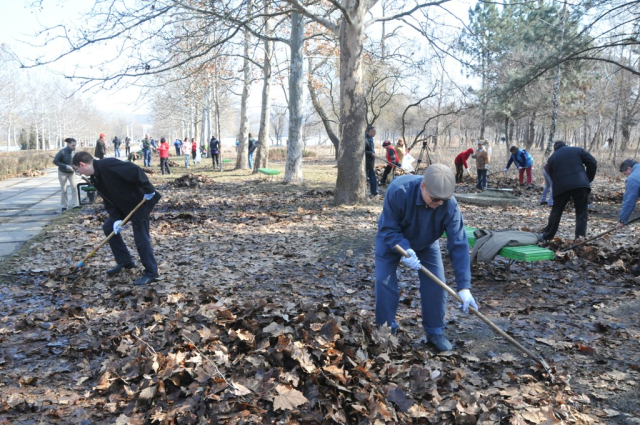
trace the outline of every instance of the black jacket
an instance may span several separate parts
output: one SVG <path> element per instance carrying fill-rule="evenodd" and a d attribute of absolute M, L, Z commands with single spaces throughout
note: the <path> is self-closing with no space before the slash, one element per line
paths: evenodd
<path fill-rule="evenodd" d="M 217 139 L 213 138 L 212 138 L 210 142 L 210 152 L 212 155 L 215 154 L 219 154 L 219 151 L 220 143 Z"/>
<path fill-rule="evenodd" d="M 579 188 L 586 188 L 590 189 L 590 182 L 594 179 L 597 169 L 597 161 L 592 155 L 582 148 L 566 146 L 565 144 L 561 144 L 550 157 L 547 164 L 548 168 L 548 173 L 553 181 L 553 195 L 555 197 L 567 191 Z"/>
<path fill-rule="evenodd" d="M 258 143 L 258 141 L 257 140 L 253 138 L 249 138 L 248 149 L 249 154 L 251 154 L 256 150 Z"/>
<path fill-rule="evenodd" d="M 143 210 L 148 211 L 160 200 L 161 196 L 155 189 L 142 169 L 135 164 L 119 160 L 115 158 L 107 158 L 93 162 L 94 174 L 90 179 L 92 183 L 100 193 L 104 200 L 105 209 L 114 220 L 122 220 L 143 200 L 143 195 L 155 192 L 155 196 L 149 201 L 150 207 Z"/>
<path fill-rule="evenodd" d="M 375 164 L 375 148 L 373 139 L 374 138 L 365 133 L 365 151 L 366 169 L 373 169 Z"/>
<path fill-rule="evenodd" d="M 72 174 L 75 172 L 72 170 L 68 170 L 66 165 L 72 165 L 72 159 L 74 152 L 67 146 L 59 151 L 56 155 L 53 162 L 58 168 L 59 171 L 66 174 Z"/>
<path fill-rule="evenodd" d="M 94 152 L 94 157 L 101 159 L 106 155 L 106 146 L 105 142 L 99 139 L 98 139 L 96 143 L 96 146 Z"/>

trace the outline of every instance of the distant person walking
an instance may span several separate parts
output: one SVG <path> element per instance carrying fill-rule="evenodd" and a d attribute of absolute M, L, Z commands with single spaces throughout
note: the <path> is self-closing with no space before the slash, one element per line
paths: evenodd
<path fill-rule="evenodd" d="M 180 156 L 181 154 L 182 141 L 179 140 L 181 139 L 176 139 L 173 144 L 175 148 L 176 156 Z"/>
<path fill-rule="evenodd" d="M 72 165 L 72 161 L 77 143 L 74 138 L 65 138 L 66 147 L 60 150 L 56 155 L 53 162 L 58 168 L 58 174 L 61 190 L 61 211 L 63 212 L 70 208 L 79 208 L 79 202 L 76 189 L 76 181 L 75 172 Z M 69 187 L 71 188 L 72 198 L 71 204 L 69 204 L 68 196 L 67 192 Z"/>
<path fill-rule="evenodd" d="M 112 142 L 114 146 L 114 157 L 119 158 L 120 156 L 120 151 L 121 141 L 116 135 L 113 140 Z"/>
<path fill-rule="evenodd" d="M 192 160 L 195 166 L 196 163 L 197 155 L 198 148 L 197 150 L 197 144 L 194 137 L 191 140 L 191 148 Z"/>
<path fill-rule="evenodd" d="M 100 133 L 99 138 L 96 142 L 96 146 L 94 152 L 94 154 L 95 158 L 99 159 L 103 159 L 106 154 L 107 149 L 106 148 L 105 140 L 104 140 L 106 136 L 104 133 Z"/>
<path fill-rule="evenodd" d="M 532 156 L 524 149 L 520 149 L 516 146 L 512 146 L 510 149 L 511 156 L 503 172 L 507 172 L 513 162 L 518 167 L 519 173 L 519 185 L 523 186 L 524 173 L 526 172 L 527 176 L 527 184 L 532 185 L 532 166 L 534 161 Z"/>
<path fill-rule="evenodd" d="M 128 137 L 126 137 L 125 140 L 125 155 L 128 159 L 131 152 L 131 139 Z"/>
<path fill-rule="evenodd" d="M 256 149 L 258 144 L 257 140 L 253 138 L 251 133 L 249 133 L 248 136 L 249 137 L 248 142 L 248 160 L 249 168 L 253 170 L 254 158 L 254 152 Z"/>
<path fill-rule="evenodd" d="M 170 148 L 164 136 L 161 140 L 160 147 L 159 145 L 158 149 L 160 160 L 160 164 L 161 172 L 164 176 L 166 170 L 167 174 L 171 175 L 171 170 L 168 163 L 169 159 L 169 152 Z"/>
<path fill-rule="evenodd" d="M 146 134 L 144 139 L 142 141 L 143 166 L 148 167 L 152 166 L 151 165 L 151 140 L 148 134 Z"/>
<path fill-rule="evenodd" d="M 191 147 L 189 143 L 188 142 L 188 138 L 184 138 L 184 142 L 182 145 L 182 152 L 184 156 L 185 160 L 185 166 L 186 168 L 190 168 L 190 163 Z"/>
<path fill-rule="evenodd" d="M 213 136 L 210 141 L 209 149 L 211 154 L 213 167 L 214 170 L 220 167 L 220 142 L 215 138 L 217 137 Z"/>

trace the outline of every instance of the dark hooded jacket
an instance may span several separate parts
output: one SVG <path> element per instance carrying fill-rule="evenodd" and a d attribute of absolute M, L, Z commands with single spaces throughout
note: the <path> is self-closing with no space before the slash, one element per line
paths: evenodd
<path fill-rule="evenodd" d="M 547 171 L 551 178 L 553 183 L 553 194 L 554 198 L 563 193 L 573 189 L 582 188 L 590 189 L 590 182 L 594 179 L 597 169 L 597 161 L 590 153 L 581 148 L 568 146 L 563 142 L 556 142 L 554 145 L 555 152 L 552 154 L 547 163 Z"/>

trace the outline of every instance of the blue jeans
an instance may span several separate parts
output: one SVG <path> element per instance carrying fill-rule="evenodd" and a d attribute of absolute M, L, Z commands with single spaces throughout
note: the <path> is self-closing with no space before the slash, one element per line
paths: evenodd
<path fill-rule="evenodd" d="M 552 182 L 551 178 L 547 172 L 543 169 L 542 171 L 545 183 L 544 186 L 541 199 L 541 202 L 546 202 L 547 200 L 547 194 L 548 196 L 548 205 L 551 206 L 553 205 Z"/>
<path fill-rule="evenodd" d="M 476 188 L 479 189 L 486 189 L 487 185 L 487 174 L 488 170 L 486 169 L 477 169 L 477 178 L 478 176 Z"/>
<path fill-rule="evenodd" d="M 190 154 L 185 154 L 185 167 L 188 168 L 189 166 Z"/>
<path fill-rule="evenodd" d="M 114 150 L 114 157 L 119 158 L 120 156 L 120 149 L 117 147 L 115 147 Z"/>
<path fill-rule="evenodd" d="M 143 160 L 144 166 L 151 166 L 151 150 L 147 148 L 143 148 L 142 150 L 143 156 Z"/>
<path fill-rule="evenodd" d="M 176 154 L 176 156 L 180 156 L 181 152 L 181 148 L 177 146 L 175 146 Z"/>
<path fill-rule="evenodd" d="M 400 255 L 389 249 L 384 242 L 376 240 L 375 255 L 375 276 L 376 280 L 375 287 L 375 320 L 378 325 L 389 324 L 394 330 L 399 327 L 395 319 L 399 301 L 399 294 L 397 274 L 397 268 L 400 261 Z M 443 334 L 445 325 L 444 319 L 447 296 L 446 292 L 423 273 L 405 268 L 404 273 L 418 273 L 420 284 L 420 294 L 423 328 L 427 334 L 438 335 Z M 422 264 L 444 283 L 445 281 L 444 270 L 439 242 L 435 241 L 432 245 L 423 250 L 416 253 Z"/>
<path fill-rule="evenodd" d="M 253 168 L 254 152 L 248 154 L 248 164 L 250 169 L 254 169 Z"/>
<path fill-rule="evenodd" d="M 367 168 L 366 171 L 366 175 L 369 180 L 370 189 L 370 193 L 372 196 L 378 194 L 378 183 L 376 174 L 374 168 Z"/>

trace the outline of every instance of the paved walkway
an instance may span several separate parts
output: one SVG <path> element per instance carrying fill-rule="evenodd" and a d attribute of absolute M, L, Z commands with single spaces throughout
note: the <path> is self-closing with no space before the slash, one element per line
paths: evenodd
<path fill-rule="evenodd" d="M 57 216 L 60 210 L 60 188 L 57 173 L 57 167 L 45 170 L 46 176 L 27 178 L 15 178 L 0 181 L 0 262 L 14 252 L 24 243 L 39 233 L 51 220 Z"/>

